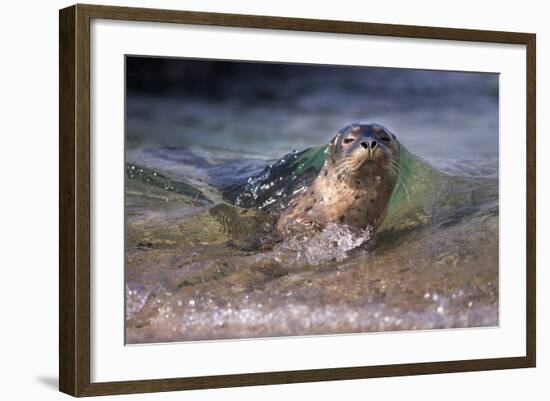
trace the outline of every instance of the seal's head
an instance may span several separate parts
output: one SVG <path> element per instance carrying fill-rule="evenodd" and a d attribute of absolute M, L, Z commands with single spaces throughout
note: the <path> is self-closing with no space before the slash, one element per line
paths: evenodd
<path fill-rule="evenodd" d="M 281 214 L 277 223 L 278 230 L 284 233 L 288 228 L 296 225 L 321 227 L 331 222 L 342 224 L 361 229 L 375 229 L 383 219 L 399 173 L 400 146 L 396 138 L 389 130 L 378 124 L 353 124 L 341 129 L 330 142 L 330 147 L 325 163 L 318 176 L 308 188 L 300 193 Z"/>
<path fill-rule="evenodd" d="M 394 134 L 381 125 L 377 124 L 352 124 L 340 130 L 330 143 L 330 162 L 333 166 L 335 172 L 343 180 L 356 180 L 360 177 L 387 175 L 396 176 L 399 168 L 399 144 Z"/>

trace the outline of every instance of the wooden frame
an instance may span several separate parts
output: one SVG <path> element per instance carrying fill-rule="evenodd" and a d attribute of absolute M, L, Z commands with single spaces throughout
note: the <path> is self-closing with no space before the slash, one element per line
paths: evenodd
<path fill-rule="evenodd" d="M 536 325 L 535 218 L 536 214 L 535 161 L 535 98 L 535 58 L 536 34 L 410 26 L 243 15 L 85 5 L 76 5 L 60 10 L 60 204 L 60 266 L 59 387 L 61 391 L 74 396 L 84 396 L 272 384 L 381 377 L 531 367 L 536 364 Z M 90 100 L 90 22 L 92 18 L 193 24 L 204 25 L 372 35 L 411 38 L 420 38 L 519 44 L 526 46 L 527 88 L 527 249 L 526 357 L 519 357 L 343 368 L 167 379 L 90 383 Z"/>

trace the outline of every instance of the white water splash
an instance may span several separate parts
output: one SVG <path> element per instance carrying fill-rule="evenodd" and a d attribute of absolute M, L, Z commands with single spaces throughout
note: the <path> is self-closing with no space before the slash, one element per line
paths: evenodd
<path fill-rule="evenodd" d="M 286 240 L 275 248 L 275 260 L 288 264 L 288 262 L 300 265 L 306 263 L 312 265 L 316 265 L 334 260 L 339 261 L 345 259 L 350 251 L 364 244 L 367 244 L 373 237 L 374 228 L 369 226 L 366 230 L 357 230 L 345 225 L 339 225 L 334 223 L 330 223 L 321 231 L 309 230 L 298 233 Z"/>

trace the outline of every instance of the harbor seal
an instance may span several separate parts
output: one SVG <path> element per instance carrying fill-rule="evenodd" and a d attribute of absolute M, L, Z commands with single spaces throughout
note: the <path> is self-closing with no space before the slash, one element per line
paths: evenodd
<path fill-rule="evenodd" d="M 276 225 L 278 232 L 284 232 L 297 224 L 321 228 L 332 222 L 346 225 L 363 230 L 369 229 L 374 231 L 382 221 L 397 180 L 399 170 L 400 146 L 394 134 L 380 124 L 372 124 L 354 123 L 340 130 L 330 142 L 326 159 L 324 165 L 313 183 L 290 202 L 288 207 L 281 212 Z"/>

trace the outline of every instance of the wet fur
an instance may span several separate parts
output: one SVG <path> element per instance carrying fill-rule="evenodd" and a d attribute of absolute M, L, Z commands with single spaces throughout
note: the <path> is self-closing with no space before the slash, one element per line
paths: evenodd
<path fill-rule="evenodd" d="M 331 222 L 342 224 L 361 229 L 371 227 L 375 229 L 382 221 L 396 182 L 399 168 L 399 144 L 394 135 L 379 124 L 352 124 L 339 131 L 331 141 L 329 153 L 326 162 L 315 181 L 308 188 L 295 198 L 281 214 L 277 223 L 277 229 L 283 233 L 291 225 L 298 224 L 321 228 Z M 373 141 L 377 142 L 374 148 L 367 148 Z"/>

